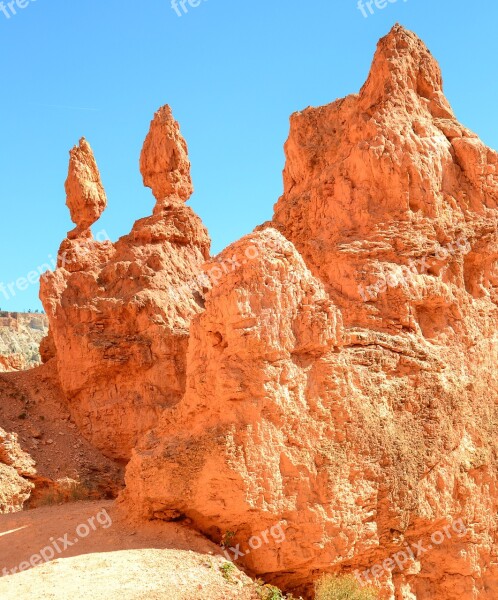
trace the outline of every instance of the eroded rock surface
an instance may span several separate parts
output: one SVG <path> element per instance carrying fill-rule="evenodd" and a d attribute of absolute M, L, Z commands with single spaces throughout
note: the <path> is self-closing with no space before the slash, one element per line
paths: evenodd
<path fill-rule="evenodd" d="M 36 313 L 23 313 L 0 311 L 0 372 L 19 371 L 34 367 L 40 364 L 39 344 L 47 333 L 48 327 L 48 321 L 45 315 Z"/>
<path fill-rule="evenodd" d="M 24 504 L 28 499 L 34 486 L 31 482 L 20 476 L 15 468 L 0 462 L 0 514 L 4 514 L 8 513 L 21 511 Z"/>
<path fill-rule="evenodd" d="M 439 66 L 419 38 L 398 25 L 380 42 L 368 80 L 359 93 L 320 108 L 310 108 L 292 117 L 284 177 L 285 189 L 272 222 L 224 251 L 214 262 L 237 259 L 206 295 L 205 311 L 192 320 L 186 370 L 186 391 L 179 403 L 163 412 L 160 424 L 140 442 L 129 465 L 124 503 L 128 510 L 149 519 L 190 518 L 198 528 L 219 542 L 230 531 L 233 545 L 245 545 L 277 522 L 284 522 L 285 543 L 270 542 L 238 559 L 255 573 L 278 584 L 307 594 L 319 573 L 362 571 L 380 583 L 384 598 L 449 600 L 498 598 L 497 521 L 498 505 L 496 428 L 498 424 L 497 337 L 497 155 L 457 121 L 443 94 Z M 398 568 L 370 571 L 392 555 L 420 542 L 427 549 Z"/>
<path fill-rule="evenodd" d="M 101 180 L 99 171 L 91 148 L 86 139 L 82 138 L 77 146 L 70 151 L 70 157 L 68 175 L 65 185 L 67 198 L 66 203 L 70 211 L 72 221 L 76 224 L 76 229 L 67 235 L 72 238 L 83 236 L 90 236 L 90 228 L 100 217 L 107 205 L 107 198 Z"/>
<path fill-rule="evenodd" d="M 173 117 L 170 106 L 166 105 L 159 109 L 152 120 L 149 132 L 145 140 L 140 159 L 140 168 L 145 187 L 150 187 L 158 203 L 156 209 L 168 198 L 172 197 L 187 201 L 193 192 L 193 187 L 190 172 L 190 162 L 188 156 L 187 144 L 181 134 L 179 126 Z"/>
<path fill-rule="evenodd" d="M 15 512 L 22 510 L 24 504 L 28 499 L 34 486 L 26 477 L 34 475 L 36 471 L 34 467 L 35 463 L 29 454 L 23 451 L 19 444 L 17 434 L 12 432 L 7 433 L 4 429 L 0 428 L 0 514 L 4 513 Z"/>
<path fill-rule="evenodd" d="M 438 64 L 422 42 L 412 33 L 396 25 L 387 37 L 380 41 L 368 79 L 360 92 L 323 107 L 306 109 L 292 116 L 290 135 L 285 147 L 287 159 L 284 174 L 284 194 L 275 206 L 274 225 L 296 245 L 312 272 L 324 282 L 335 303 L 340 307 L 346 324 L 388 332 L 409 331 L 430 339 L 454 326 L 466 328 L 464 315 L 472 319 L 476 301 L 492 311 L 496 300 L 496 247 L 498 184 L 498 154 L 482 143 L 477 136 L 457 121 L 442 91 L 442 78 Z"/>
<path fill-rule="evenodd" d="M 158 199 L 153 216 L 138 220 L 130 233 L 116 242 L 88 240 L 88 232 L 63 241 L 59 254 L 59 268 L 42 279 L 41 297 L 50 321 L 51 335 L 43 347 L 49 358 L 55 353 L 61 384 L 77 424 L 92 443 L 110 457 L 126 460 L 141 436 L 155 425 L 164 409 L 175 404 L 183 396 L 185 385 L 185 366 L 190 320 L 202 310 L 202 286 L 194 279 L 209 255 L 210 239 L 201 221 L 185 203 L 192 188 L 185 143 L 168 106 L 156 113 L 142 153 L 141 162 L 145 183 L 151 186 Z"/>
<path fill-rule="evenodd" d="M 412 33 L 397 25 L 379 44 L 369 76 L 359 94 L 292 115 L 283 192 L 271 221 L 209 260 L 209 237 L 200 220 L 185 203 L 192 191 L 187 148 L 168 106 L 155 114 L 140 159 L 141 174 L 157 200 L 153 215 L 137 222 L 130 233 L 114 243 L 93 240 L 89 229 L 104 205 L 96 165 L 88 152 L 72 154 L 70 172 L 83 172 L 68 189 L 68 203 L 78 227 L 62 243 L 57 271 L 43 278 L 41 294 L 52 328 L 42 347 L 45 361 L 53 358 L 76 425 L 106 455 L 129 461 L 123 507 L 138 518 L 173 520 L 185 518 L 213 540 L 244 548 L 280 523 L 286 539 L 269 538 L 237 558 L 250 572 L 309 597 L 314 580 L 322 573 L 365 572 L 390 600 L 495 600 L 498 596 L 497 520 L 498 510 L 496 429 L 498 425 L 497 334 L 498 241 L 497 237 L 498 155 L 458 122 L 443 93 L 440 67 L 422 42 Z M 393 569 L 375 567 L 408 547 L 413 551 Z M 81 182 L 93 182 L 87 195 Z M 217 276 L 197 277 L 200 270 Z"/>

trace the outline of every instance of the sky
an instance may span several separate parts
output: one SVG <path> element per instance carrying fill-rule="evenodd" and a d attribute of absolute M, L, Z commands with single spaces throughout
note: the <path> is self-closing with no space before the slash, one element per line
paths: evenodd
<path fill-rule="evenodd" d="M 497 2 L 431 0 L 393 0 L 364 17 L 354 0 L 198 0 L 177 13 L 169 0 L 17 0 L 18 4 L 0 3 L 1 86 L 0 107 L 0 282 L 11 288 L 0 294 L 0 309 L 13 311 L 40 310 L 38 282 L 18 285 L 17 280 L 53 260 L 66 233 L 73 228 L 64 200 L 69 150 L 85 135 L 94 151 L 108 198 L 108 207 L 93 232 L 104 231 L 113 241 L 129 232 L 134 221 L 150 214 L 154 203 L 151 191 L 143 187 L 138 165 L 140 151 L 154 113 L 163 104 L 170 104 L 189 147 L 195 191 L 189 203 L 201 217 L 213 239 L 213 255 L 272 216 L 273 206 L 282 192 L 283 146 L 288 134 L 290 114 L 311 105 L 322 105 L 359 90 L 366 78 L 377 42 L 397 21 L 421 36 L 442 66 L 446 93 L 460 121 L 478 133 L 487 144 L 498 149 L 498 76 Z"/>

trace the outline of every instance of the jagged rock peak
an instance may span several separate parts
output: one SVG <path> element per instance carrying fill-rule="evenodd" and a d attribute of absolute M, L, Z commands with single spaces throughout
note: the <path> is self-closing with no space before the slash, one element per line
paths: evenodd
<path fill-rule="evenodd" d="M 145 187 L 150 187 L 159 205 L 167 198 L 176 197 L 186 202 L 193 192 L 193 187 L 190 172 L 190 164 L 186 142 L 180 132 L 179 124 L 174 118 L 170 106 L 165 105 L 156 112 L 150 126 L 149 132 L 145 140 L 140 159 L 140 169 Z"/>
<path fill-rule="evenodd" d="M 412 91 L 419 97 L 435 103 L 441 111 L 441 104 L 446 114 L 437 116 L 452 117 L 453 113 L 449 104 L 443 94 L 443 83 L 441 71 L 438 63 L 425 44 L 417 35 L 396 23 L 387 35 L 380 39 L 370 71 L 368 78 L 360 93 L 361 98 L 368 107 L 393 97 L 407 97 Z"/>
<path fill-rule="evenodd" d="M 90 228 L 100 217 L 107 205 L 107 197 L 101 181 L 100 174 L 90 145 L 85 138 L 81 138 L 79 144 L 70 151 L 70 157 L 68 175 L 65 183 L 66 197 L 66 204 L 70 211 L 72 221 L 76 224 L 76 228 L 67 235 L 71 238 L 91 236 Z"/>

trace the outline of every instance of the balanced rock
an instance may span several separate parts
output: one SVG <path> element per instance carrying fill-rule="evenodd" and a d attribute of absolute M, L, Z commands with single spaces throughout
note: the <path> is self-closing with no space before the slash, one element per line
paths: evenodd
<path fill-rule="evenodd" d="M 154 196 L 159 203 L 170 197 L 176 197 L 185 202 L 193 194 L 193 187 L 190 174 L 190 164 L 186 142 L 180 132 L 179 126 L 174 118 L 170 107 L 167 105 L 160 108 L 156 113 L 151 123 L 149 132 L 146 138 L 140 158 L 140 168 L 145 186 L 151 188 Z"/>
<path fill-rule="evenodd" d="M 43 277 L 40 295 L 50 322 L 50 338 L 43 347 L 47 359 L 55 353 L 60 381 L 75 420 L 83 432 L 94 445 L 110 457 L 126 460 L 142 435 L 157 424 L 160 414 L 179 400 L 184 393 L 187 345 L 191 318 L 202 310 L 205 284 L 197 279 L 202 265 L 209 256 L 210 239 L 201 221 L 185 203 L 188 196 L 185 187 L 177 189 L 172 184 L 155 215 L 137 221 L 130 233 L 116 242 L 93 240 L 64 240 L 59 255 L 59 269 Z M 152 176 L 153 181 L 173 181 L 178 177 L 176 156 L 186 156 L 186 145 L 168 107 L 161 109 L 152 124 L 142 155 L 142 162 L 147 165 L 160 164 L 160 170 Z"/>
<path fill-rule="evenodd" d="M 90 228 L 100 217 L 107 205 L 107 198 L 101 180 L 99 171 L 91 148 L 88 142 L 83 137 L 77 145 L 70 152 L 70 157 L 68 175 L 65 185 L 66 195 L 66 204 L 70 211 L 72 221 L 76 224 L 76 228 L 67 237 L 74 238 L 81 236 L 88 237 Z"/>

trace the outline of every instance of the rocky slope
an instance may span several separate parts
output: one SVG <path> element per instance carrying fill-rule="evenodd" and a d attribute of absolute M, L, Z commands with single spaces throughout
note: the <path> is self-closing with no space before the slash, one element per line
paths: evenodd
<path fill-rule="evenodd" d="M 46 335 L 48 330 L 48 321 L 46 315 L 34 313 L 23 313 L 0 311 L 0 372 L 24 370 L 40 364 L 39 344 Z"/>
<path fill-rule="evenodd" d="M 0 374 L 0 513 L 7 513 L 43 505 L 88 498 L 114 498 L 122 487 L 123 476 L 121 467 L 104 456 L 82 437 L 68 410 L 67 403 L 58 385 L 55 365 L 52 360 L 49 364 L 23 372 Z"/>
<path fill-rule="evenodd" d="M 83 257 L 78 248 L 92 240 L 89 228 L 106 204 L 89 145 L 71 155 L 67 203 L 77 227 L 61 245 L 74 259 L 43 280 L 41 295 L 52 329 L 45 357 L 55 356 L 59 379 L 77 425 L 106 455 L 129 461 L 121 506 L 137 519 L 186 520 L 218 543 L 229 535 L 234 548 L 252 548 L 238 559 L 250 572 L 311 598 L 312 584 L 321 573 L 351 573 L 375 582 L 389 600 L 498 598 L 497 469 L 498 383 L 496 373 L 498 254 L 497 223 L 498 155 L 458 122 L 443 94 L 440 67 L 422 42 L 412 33 L 397 25 L 379 44 L 369 76 L 360 93 L 292 116 L 282 197 L 276 204 L 274 218 L 209 261 L 209 237 L 199 218 L 184 204 L 192 191 L 186 145 L 167 106 L 156 113 L 140 159 L 142 175 L 158 201 L 153 215 L 136 223 L 131 233 L 114 244 L 93 242 Z M 277 522 L 285 529 L 285 541 L 267 537 Z M 88 167 L 79 169 L 73 156 Z"/>

